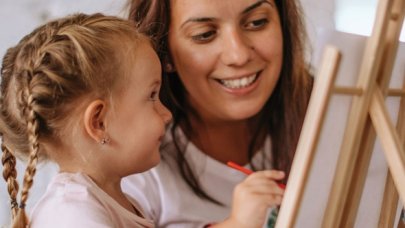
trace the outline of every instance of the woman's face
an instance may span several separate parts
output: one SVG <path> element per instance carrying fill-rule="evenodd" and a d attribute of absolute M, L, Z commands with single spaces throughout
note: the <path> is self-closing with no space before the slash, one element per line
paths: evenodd
<path fill-rule="evenodd" d="M 271 95 L 279 78 L 282 63 L 283 47 L 282 33 L 278 11 L 273 0 L 171 0 L 171 22 L 169 32 L 169 47 L 173 64 L 187 91 L 187 99 L 193 107 L 205 121 L 234 121 L 247 119 L 258 113 Z"/>

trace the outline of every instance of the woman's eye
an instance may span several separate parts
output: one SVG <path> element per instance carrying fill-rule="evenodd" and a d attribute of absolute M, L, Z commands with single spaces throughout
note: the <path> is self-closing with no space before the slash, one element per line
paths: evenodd
<path fill-rule="evenodd" d="M 157 91 L 154 91 L 150 94 L 150 98 L 148 98 L 152 101 L 156 101 L 158 98 L 158 92 Z"/>
<path fill-rule="evenodd" d="M 250 22 L 248 22 L 245 26 L 245 28 L 253 30 L 257 30 L 263 27 L 267 24 L 268 24 L 269 20 L 266 18 L 261 18 L 263 19 L 254 20 Z"/>
<path fill-rule="evenodd" d="M 216 31 L 212 30 L 211 31 L 205 32 L 200 34 L 194 35 L 192 37 L 193 40 L 199 42 L 207 42 L 213 39 L 216 33 Z"/>

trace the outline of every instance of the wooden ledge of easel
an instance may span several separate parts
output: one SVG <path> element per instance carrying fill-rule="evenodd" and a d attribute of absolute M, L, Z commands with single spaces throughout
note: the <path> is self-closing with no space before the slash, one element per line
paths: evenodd
<path fill-rule="evenodd" d="M 350 95 L 359 96 L 363 95 L 363 90 L 362 88 L 348 87 L 334 87 L 333 89 L 333 93 L 337 94 Z M 405 97 L 405 89 L 388 89 L 387 96 L 398 97 Z"/>

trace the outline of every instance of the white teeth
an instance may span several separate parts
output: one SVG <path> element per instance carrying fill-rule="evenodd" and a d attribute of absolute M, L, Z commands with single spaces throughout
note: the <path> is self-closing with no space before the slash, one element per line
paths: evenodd
<path fill-rule="evenodd" d="M 237 89 L 249 86 L 253 82 L 254 82 L 257 76 L 257 74 L 256 74 L 249 76 L 238 79 L 220 80 L 221 84 L 225 86 L 226 87 L 233 89 Z"/>

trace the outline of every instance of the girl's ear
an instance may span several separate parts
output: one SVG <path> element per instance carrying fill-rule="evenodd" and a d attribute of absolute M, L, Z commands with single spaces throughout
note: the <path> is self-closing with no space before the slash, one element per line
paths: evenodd
<path fill-rule="evenodd" d="M 84 115 L 84 124 L 86 132 L 90 137 L 98 143 L 103 142 L 101 141 L 105 139 L 106 133 L 105 125 L 106 121 L 106 113 L 107 109 L 106 104 L 104 101 L 98 99 L 91 102 L 86 108 Z"/>

